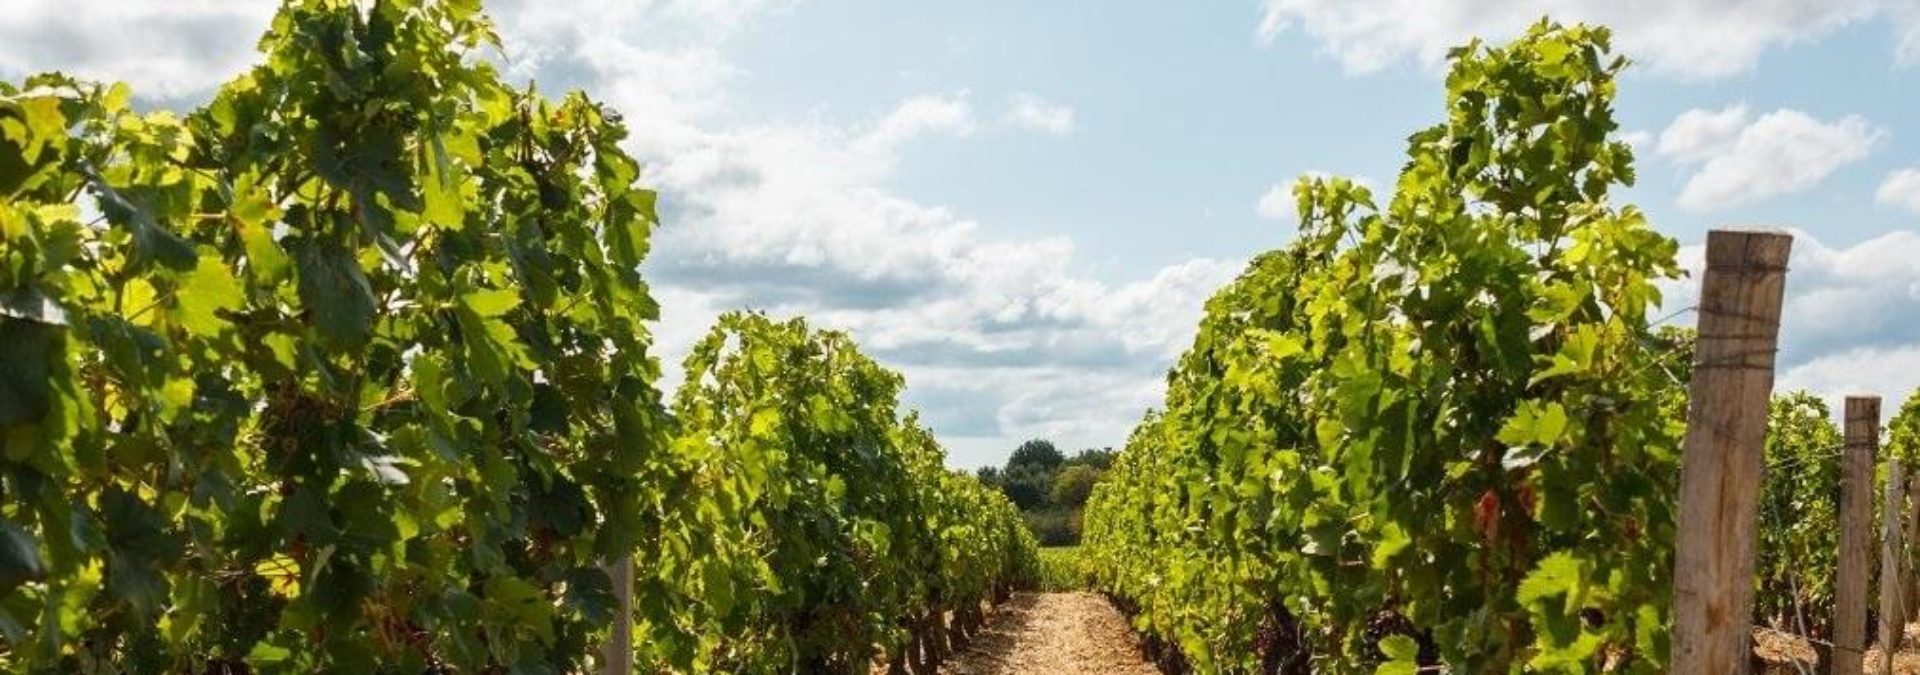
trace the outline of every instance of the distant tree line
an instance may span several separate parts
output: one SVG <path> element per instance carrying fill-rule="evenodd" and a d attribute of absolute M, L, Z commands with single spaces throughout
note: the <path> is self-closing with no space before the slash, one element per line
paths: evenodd
<path fill-rule="evenodd" d="M 1063 455 L 1050 440 L 1035 439 L 1024 442 L 1012 453 L 1004 467 L 981 467 L 976 474 L 983 483 L 997 488 L 1018 507 L 1041 544 L 1048 547 L 1079 544 L 1082 528 L 1082 511 L 1095 485 L 1113 462 L 1116 452 L 1110 448 L 1085 449 L 1070 457 Z"/>

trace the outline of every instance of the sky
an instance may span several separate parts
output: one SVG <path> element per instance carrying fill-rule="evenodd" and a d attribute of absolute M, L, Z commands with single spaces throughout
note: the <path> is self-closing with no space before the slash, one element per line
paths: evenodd
<path fill-rule="evenodd" d="M 1001 463 L 1021 440 L 1044 436 L 1065 449 L 1121 445 L 1142 412 L 1161 401 L 1165 370 L 1190 341 L 1204 300 L 1260 252 L 1285 245 L 1295 229 L 1288 186 L 1310 171 L 1392 186 L 1409 134 L 1442 118 L 1445 51 L 1474 37 L 1503 41 L 1543 16 L 1612 25 L 1617 50 L 1636 62 L 1620 84 L 1617 117 L 1638 158 L 1639 184 L 1615 197 L 1643 208 L 1697 270 L 1709 227 L 1781 227 L 1797 234 L 1782 331 L 1777 388 L 1887 396 L 1889 411 L 1920 385 L 1920 0 L 1234 0 L 1178 3 L 1131 0 L 926 2 L 919 0 L 490 0 L 507 52 L 496 56 L 508 77 L 552 91 L 581 88 L 624 113 L 649 186 L 661 191 L 663 223 L 645 271 L 663 307 L 657 335 L 673 388 L 680 358 L 720 311 L 751 307 L 850 332 L 870 355 L 907 376 L 906 405 L 921 410 L 960 468 Z M 132 83 L 144 106 L 189 108 L 247 65 L 276 4 L 266 0 L 11 0 L 0 16 L 0 78 L 51 70 Z M 1685 280 L 1669 287 L 1669 305 L 1685 308 L 1698 288 Z"/>

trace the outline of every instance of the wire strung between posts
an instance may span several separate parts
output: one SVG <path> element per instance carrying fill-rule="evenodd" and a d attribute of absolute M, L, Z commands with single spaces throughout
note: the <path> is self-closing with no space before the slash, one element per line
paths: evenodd
<path fill-rule="evenodd" d="M 1787 609 L 1801 632 L 1796 633 L 1767 626 L 1752 625 L 1757 629 L 1802 640 L 1812 644 L 1832 646 L 1831 642 L 1813 638 L 1808 633 L 1808 607 L 1806 602 L 1812 598 L 1804 598 L 1799 580 L 1796 576 L 1789 574 L 1786 579 L 1793 605 Z M 1780 471 L 1788 470 L 1810 463 L 1821 463 L 1841 457 L 1847 446 L 1843 443 L 1811 450 L 1806 453 L 1766 462 L 1766 475 L 1778 476 Z M 1784 529 L 1787 521 L 1786 515 L 1770 499 L 1764 503 L 1763 514 L 1771 528 Z M 1795 659 L 1792 664 L 1801 675 L 1814 675 L 1807 665 Z"/>
<path fill-rule="evenodd" d="M 1632 376 L 1637 377 L 1645 373 L 1647 369 L 1658 367 L 1667 375 L 1669 380 L 1680 386 L 1686 386 L 1672 370 L 1666 367 L 1670 360 L 1682 354 L 1691 353 L 1691 345 L 1676 345 L 1663 350 L 1647 363 L 1634 371 Z M 1680 308 L 1650 323 L 1650 327 L 1663 324 L 1686 313 L 1697 309 L 1697 305 Z"/>
<path fill-rule="evenodd" d="M 1766 467 L 1770 470 L 1778 468 L 1786 468 L 1800 465 L 1812 460 L 1818 460 L 1833 459 L 1842 456 L 1847 446 L 1843 444 L 1815 450 L 1811 454 L 1792 457 L 1786 459 L 1768 463 Z"/>
<path fill-rule="evenodd" d="M 1668 314 L 1658 318 L 1648 324 L 1650 326 L 1659 326 L 1666 323 L 1679 316 L 1697 309 L 1698 304 L 1683 307 Z"/>
<path fill-rule="evenodd" d="M 1853 446 L 1844 442 L 1840 444 L 1816 449 L 1808 453 L 1766 463 L 1768 473 L 1795 468 L 1809 463 L 1839 458 Z M 1849 654 L 1857 658 L 1864 658 L 1867 650 L 1841 646 L 1827 640 L 1817 639 L 1804 632 L 1797 633 L 1768 626 L 1753 624 L 1752 629 L 1803 641 L 1809 644 L 1825 646 L 1837 655 Z M 1772 525 L 1783 525 L 1786 521 L 1785 514 L 1774 508 L 1767 508 L 1764 514 Z M 1793 663 L 1796 670 L 1804 675 L 1814 675 L 1808 665 L 1796 659 Z M 1797 579 L 1788 579 L 1794 588 L 1795 604 L 1799 605 L 1799 593 Z M 1794 618 L 1798 621 L 1805 622 L 1804 609 L 1796 609 Z M 1803 622 L 1800 629 L 1805 632 L 1806 628 Z"/>

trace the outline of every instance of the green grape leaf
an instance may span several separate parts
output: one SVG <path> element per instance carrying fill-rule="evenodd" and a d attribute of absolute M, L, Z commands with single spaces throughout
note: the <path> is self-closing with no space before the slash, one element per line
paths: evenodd
<path fill-rule="evenodd" d="M 300 298 L 310 315 L 312 324 L 327 343 L 338 349 L 351 349 L 367 342 L 371 337 L 376 305 L 372 290 L 362 268 L 349 252 L 334 243 L 309 239 L 297 242 L 294 248 Z"/>
<path fill-rule="evenodd" d="M 193 271 L 183 276 L 175 295 L 180 311 L 181 324 L 190 332 L 203 337 L 217 334 L 227 322 L 216 314 L 220 310 L 232 311 L 239 309 L 245 299 L 239 283 L 216 254 L 203 253 Z"/>
<path fill-rule="evenodd" d="M 49 324 L 5 316 L 0 318 L 0 428 L 25 423 L 35 423 L 44 419 L 52 410 L 54 391 L 53 368 L 62 351 L 61 330 Z M 15 445 L 9 440 L 8 453 L 13 455 Z"/>
<path fill-rule="evenodd" d="M 142 187 L 119 189 L 107 184 L 105 180 L 90 174 L 90 185 L 97 196 L 100 209 L 110 223 L 131 231 L 133 246 L 133 265 L 137 268 L 152 262 L 177 270 L 187 270 L 197 263 L 197 254 L 191 244 L 159 222 L 150 203 L 155 199 L 154 190 Z"/>
<path fill-rule="evenodd" d="M 1578 601 L 1584 591 L 1585 564 L 1568 552 L 1558 552 L 1543 558 L 1521 583 L 1515 598 L 1523 604 L 1533 604 L 1564 596 L 1570 604 Z"/>
<path fill-rule="evenodd" d="M 1379 648 L 1389 661 L 1375 673 L 1413 673 L 1417 671 L 1419 648 L 1417 643 L 1410 637 L 1398 634 L 1386 636 L 1379 641 Z"/>

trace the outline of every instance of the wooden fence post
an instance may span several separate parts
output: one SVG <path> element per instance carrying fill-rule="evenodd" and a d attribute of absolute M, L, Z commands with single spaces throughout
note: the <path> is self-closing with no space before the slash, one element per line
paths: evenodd
<path fill-rule="evenodd" d="M 1708 234 L 1689 407 L 1687 429 L 1683 446 L 1679 526 L 1676 555 L 1673 659 L 1669 671 L 1677 675 L 1746 675 L 1751 654 L 1753 577 L 1757 542 L 1758 500 L 1764 466 L 1764 442 L 1773 378 L 1779 321 L 1791 237 L 1785 234 L 1715 230 Z"/>
<path fill-rule="evenodd" d="M 1840 545 L 1836 569 L 1833 663 L 1832 675 L 1860 675 L 1863 665 L 1868 591 L 1872 577 L 1869 552 L 1873 522 L 1873 478 L 1877 452 L 1877 431 L 1873 428 L 1878 417 L 1878 398 L 1849 397 L 1845 402 L 1840 529 Z"/>
<path fill-rule="evenodd" d="M 634 671 L 634 653 L 632 632 L 634 573 L 634 557 L 629 553 L 606 567 L 617 601 L 617 613 L 608 642 L 604 646 L 602 675 L 632 675 Z"/>
<path fill-rule="evenodd" d="M 1902 522 L 1904 507 L 1903 491 L 1905 480 L 1901 459 L 1889 458 L 1886 484 L 1882 510 L 1883 530 L 1881 553 L 1881 578 L 1879 637 L 1882 655 L 1880 673 L 1891 673 L 1892 658 L 1904 635 L 1904 606 L 1901 596 L 1902 576 L 1900 570 L 1900 559 L 1904 551 L 1903 538 L 1905 529 Z M 1873 438 L 1878 439 L 1878 398 L 1874 399 Z"/>
<path fill-rule="evenodd" d="M 1908 479 L 1906 493 L 1907 502 L 1906 521 L 1907 529 L 1905 538 L 1906 548 L 1905 554 L 1901 558 L 1901 577 L 1905 612 L 1907 620 L 1911 621 L 1920 609 L 1920 581 L 1915 578 L 1917 570 L 1914 563 L 1914 552 L 1920 541 L 1920 471 L 1915 471 L 1915 467 L 1908 467 Z"/>

